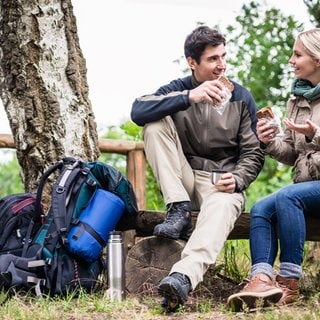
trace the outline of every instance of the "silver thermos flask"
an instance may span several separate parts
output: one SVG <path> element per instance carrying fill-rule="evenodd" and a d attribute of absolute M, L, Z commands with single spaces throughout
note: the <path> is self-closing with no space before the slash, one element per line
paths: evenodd
<path fill-rule="evenodd" d="M 120 301 L 125 298 L 125 281 L 124 258 L 124 246 L 122 238 L 122 232 L 118 231 L 112 231 L 109 233 L 109 237 L 107 249 L 107 254 L 108 264 L 107 262 L 108 270 L 108 297 L 112 300 L 116 300 Z"/>

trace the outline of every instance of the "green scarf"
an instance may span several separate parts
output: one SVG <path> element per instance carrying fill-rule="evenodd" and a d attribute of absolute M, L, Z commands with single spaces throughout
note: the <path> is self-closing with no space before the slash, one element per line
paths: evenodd
<path fill-rule="evenodd" d="M 320 98 L 320 83 L 317 84 L 317 86 L 313 87 L 311 83 L 309 81 L 301 79 L 295 79 L 292 85 L 291 92 L 295 95 L 303 96 L 307 99 L 311 101 L 313 101 L 319 98 Z"/>

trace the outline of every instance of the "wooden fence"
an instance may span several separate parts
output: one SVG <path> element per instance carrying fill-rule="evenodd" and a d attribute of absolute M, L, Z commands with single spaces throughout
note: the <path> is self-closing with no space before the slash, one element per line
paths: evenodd
<path fill-rule="evenodd" d="M 99 148 L 102 153 L 112 153 L 124 155 L 126 156 L 126 175 L 132 184 L 136 194 L 139 211 L 136 227 L 137 236 L 151 236 L 154 225 L 162 222 L 165 216 L 165 212 L 146 210 L 146 160 L 144 152 L 144 146 L 143 142 L 137 142 L 124 140 L 100 139 L 99 142 Z M 237 221 L 234 228 L 229 237 L 229 239 L 248 239 L 249 237 L 250 214 L 244 212 Z M 314 241 L 320 241 L 319 223 L 319 219 L 313 218 L 307 218 L 307 240 Z M 8 134 L 0 134 L 0 148 L 8 148 L 15 149 L 15 146 L 12 135 Z M 193 212 L 194 221 L 196 220 L 197 212 Z"/>

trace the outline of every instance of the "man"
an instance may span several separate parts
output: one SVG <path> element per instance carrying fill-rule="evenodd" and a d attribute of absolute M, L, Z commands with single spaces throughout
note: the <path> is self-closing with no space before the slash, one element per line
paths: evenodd
<path fill-rule="evenodd" d="M 182 79 L 175 80 L 157 90 L 154 94 L 142 96 L 134 101 L 131 114 L 132 119 L 136 124 L 144 126 L 143 133 L 146 155 L 161 189 L 168 211 L 164 222 L 154 227 L 154 236 L 188 240 L 181 256 L 181 260 L 174 264 L 169 275 L 160 282 L 158 292 L 164 299 L 163 306 L 172 311 L 185 302 L 189 292 L 201 282 L 209 266 L 214 263 L 237 219 L 245 207 L 244 191 L 257 176 L 261 169 L 264 161 L 255 132 L 257 108 L 254 99 L 247 89 L 232 81 L 233 92 L 230 101 L 225 102 L 229 93 L 220 79 L 224 76 L 226 69 L 226 59 L 225 38 L 217 31 L 205 26 L 199 26 L 185 40 L 185 56 L 193 74 Z M 226 171 L 214 186 L 211 181 L 211 172 L 214 168 Z M 192 233 L 191 209 L 200 210 L 195 228 Z"/>

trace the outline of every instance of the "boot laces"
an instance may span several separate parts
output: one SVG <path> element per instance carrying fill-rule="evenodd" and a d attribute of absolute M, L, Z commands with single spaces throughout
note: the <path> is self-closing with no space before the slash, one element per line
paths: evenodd
<path fill-rule="evenodd" d="M 169 206 L 167 214 L 165 219 L 165 223 L 173 225 L 183 220 L 189 219 L 190 215 L 190 213 L 188 210 L 187 206 L 179 204 L 172 204 Z"/>

